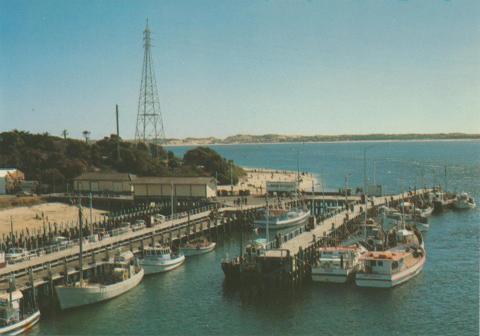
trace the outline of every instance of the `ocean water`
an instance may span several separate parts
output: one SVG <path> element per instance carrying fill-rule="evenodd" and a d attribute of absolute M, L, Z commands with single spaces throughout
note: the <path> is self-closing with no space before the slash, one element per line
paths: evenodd
<path fill-rule="evenodd" d="M 146 277 L 138 287 L 120 297 L 100 304 L 65 312 L 53 310 L 44 312 L 40 323 L 31 331 L 30 335 L 75 334 L 127 335 L 148 334 L 179 335 L 438 335 L 479 335 L 479 250 L 480 208 L 469 211 L 451 211 L 431 217 L 430 230 L 426 235 L 427 263 L 421 274 L 405 284 L 393 289 L 360 289 L 352 285 L 329 285 L 313 283 L 295 291 L 283 291 L 267 294 L 234 290 L 225 286 L 220 264 L 222 257 L 238 255 L 240 238 L 237 234 L 219 242 L 217 249 L 212 253 L 190 259 L 180 268 L 168 273 Z M 373 183 L 375 170 L 375 182 L 384 185 L 387 192 L 396 192 L 416 186 L 447 183 L 449 190 L 470 192 L 480 204 L 480 142 L 470 141 L 449 142 L 386 142 L 211 146 L 218 152 L 244 166 L 296 170 L 298 155 L 300 170 L 314 173 L 328 190 L 343 187 L 345 175 L 350 174 L 349 185 L 355 187 L 363 184 L 363 151 L 367 146 L 368 178 Z M 182 155 L 189 147 L 171 147 L 177 155 Z"/>

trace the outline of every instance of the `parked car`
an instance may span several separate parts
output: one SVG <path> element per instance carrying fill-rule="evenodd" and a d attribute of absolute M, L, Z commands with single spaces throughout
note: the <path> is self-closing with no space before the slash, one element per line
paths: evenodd
<path fill-rule="evenodd" d="M 7 251 L 6 255 L 6 259 L 8 264 L 11 264 L 31 259 L 30 258 L 29 252 L 25 249 L 21 248 L 11 248 Z"/>
<path fill-rule="evenodd" d="M 133 225 L 131 225 L 131 229 L 134 231 L 136 231 L 142 229 L 146 227 L 146 222 L 144 220 L 140 219 L 139 219 L 135 221 Z"/>
<path fill-rule="evenodd" d="M 165 216 L 161 214 L 155 214 L 153 217 L 154 222 L 157 224 L 161 223 L 166 221 L 166 216 Z"/>

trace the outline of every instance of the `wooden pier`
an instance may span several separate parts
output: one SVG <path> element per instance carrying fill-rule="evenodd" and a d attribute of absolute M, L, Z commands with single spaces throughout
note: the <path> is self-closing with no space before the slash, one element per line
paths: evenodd
<path fill-rule="evenodd" d="M 90 242 L 84 239 L 83 250 L 83 271 L 85 279 L 101 270 L 102 266 L 119 248 L 141 254 L 144 246 L 160 243 L 175 246 L 183 242 L 205 234 L 216 242 L 235 228 L 243 230 L 253 222 L 257 210 L 266 207 L 265 198 L 255 198 L 243 203 L 213 203 L 169 216 L 164 221 L 157 223 L 151 217 L 167 210 L 170 204 L 160 204 L 155 206 L 145 205 L 118 211 L 110 214 L 100 222 L 87 224 L 84 228 L 84 237 L 88 237 L 92 229 L 101 229 L 113 233 L 122 221 L 134 222 L 137 218 L 146 220 L 148 226 L 138 230 L 112 236 Z M 332 234 L 357 221 L 364 211 L 364 206 L 359 197 L 348 197 L 348 202 L 342 195 L 336 196 L 311 195 L 303 199 L 303 205 L 309 207 L 317 219 L 317 224 L 312 227 L 303 227 L 282 236 L 278 235 L 269 244 L 270 248 L 261 258 L 265 270 L 273 263 L 288 264 L 288 272 L 283 272 L 281 276 L 261 273 L 256 276 L 272 278 L 278 283 L 297 284 L 302 282 L 314 257 L 314 249 L 330 239 Z M 0 268 L 0 289 L 5 290 L 10 286 L 9 282 L 13 277 L 17 288 L 32 296 L 32 285 L 39 289 L 40 296 L 53 298 L 55 285 L 76 281 L 79 276 L 79 246 L 78 241 L 79 231 L 76 226 L 68 230 L 70 242 L 66 245 L 47 245 L 58 232 L 38 232 L 36 237 L 27 236 L 23 240 L 11 239 L 0 243 L 9 247 L 15 246 L 22 247 L 26 245 L 36 248 L 30 250 L 30 259 Z M 369 202 L 368 211 L 381 205 L 424 194 L 430 190 L 419 190 L 414 193 L 376 198 Z M 298 200 L 282 199 L 281 206 L 292 206 Z M 272 198 L 268 203 L 272 206 Z"/>
<path fill-rule="evenodd" d="M 370 216 L 382 205 L 394 205 L 403 200 L 409 200 L 423 197 L 433 189 L 421 189 L 402 194 L 371 198 L 367 203 L 367 208 L 359 199 L 349 200 L 348 207 L 344 205 L 342 210 L 336 208 L 320 216 L 315 216 L 319 220 L 309 228 L 301 227 L 291 232 L 284 234 L 279 234 L 272 240 L 267 243 L 267 250 L 262 252 L 256 251 L 243 253 L 238 257 L 232 260 L 226 260 L 221 266 L 227 268 L 226 276 L 228 280 L 245 282 L 251 280 L 263 286 L 280 285 L 287 285 L 294 286 L 300 284 L 307 279 L 311 271 L 311 267 L 319 257 L 316 248 L 327 245 L 334 245 L 349 236 L 351 232 L 358 230 L 366 210 Z"/>

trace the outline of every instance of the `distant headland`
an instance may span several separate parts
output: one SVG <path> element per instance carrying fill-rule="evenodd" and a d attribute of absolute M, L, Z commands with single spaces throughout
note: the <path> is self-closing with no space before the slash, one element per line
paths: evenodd
<path fill-rule="evenodd" d="M 397 134 L 373 133 L 371 134 L 355 134 L 333 135 L 292 135 L 272 134 L 256 135 L 240 134 L 223 138 L 210 137 L 202 138 L 187 137 L 182 139 L 172 138 L 166 139 L 165 145 L 169 146 L 180 145 L 198 145 L 221 144 L 254 144 L 277 143 L 291 143 L 314 142 L 331 142 L 354 141 L 404 141 L 443 140 L 465 140 L 480 139 L 480 134 L 456 133 L 441 133 L 423 134 L 417 133 Z"/>

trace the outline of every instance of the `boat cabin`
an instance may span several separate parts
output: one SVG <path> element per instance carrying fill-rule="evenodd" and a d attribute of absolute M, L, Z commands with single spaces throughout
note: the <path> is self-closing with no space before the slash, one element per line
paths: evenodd
<path fill-rule="evenodd" d="M 131 264 L 131 263 L 134 259 L 135 258 L 133 253 L 130 251 L 126 251 L 124 252 L 123 252 L 115 254 L 114 259 L 114 264 L 117 265 L 123 266 Z"/>
<path fill-rule="evenodd" d="M 400 229 L 402 230 L 397 231 L 396 236 L 397 243 L 400 244 L 408 245 L 413 244 L 418 244 L 418 240 L 417 237 L 414 232 L 409 230 L 404 229 Z"/>
<path fill-rule="evenodd" d="M 23 297 L 22 291 L 17 290 L 11 293 L 4 293 L 0 295 L 0 326 L 7 326 L 17 322 L 21 320 L 20 311 L 20 302 Z"/>
<path fill-rule="evenodd" d="M 152 256 L 170 256 L 171 252 L 171 251 L 170 247 L 157 244 L 153 245 L 155 246 L 150 246 L 144 247 L 143 251 L 145 257 Z"/>
<path fill-rule="evenodd" d="M 322 248 L 319 248 L 318 251 L 320 254 L 319 260 L 317 264 L 319 268 L 330 269 L 349 269 L 354 267 L 357 249 L 356 247 L 326 247 Z"/>
<path fill-rule="evenodd" d="M 363 255 L 360 259 L 363 263 L 363 272 L 373 274 L 387 275 L 391 275 L 396 273 L 400 271 L 404 268 L 404 260 L 408 255 L 408 253 L 402 252 L 393 252 L 385 251 L 383 252 L 369 252 Z"/>

